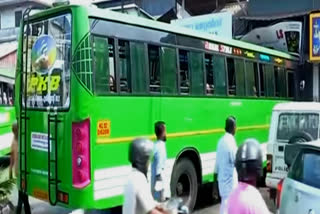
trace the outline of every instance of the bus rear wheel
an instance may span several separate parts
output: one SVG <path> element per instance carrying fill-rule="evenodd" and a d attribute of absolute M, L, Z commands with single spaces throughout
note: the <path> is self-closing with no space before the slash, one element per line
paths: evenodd
<path fill-rule="evenodd" d="M 184 159 L 179 160 L 175 166 L 174 165 L 173 172 L 171 182 L 171 191 L 173 196 L 176 197 L 182 198 L 184 204 L 189 208 L 190 212 L 192 211 L 195 205 L 198 191 L 198 184 L 196 170 L 193 163 L 188 159 L 186 158 L 182 158 Z"/>

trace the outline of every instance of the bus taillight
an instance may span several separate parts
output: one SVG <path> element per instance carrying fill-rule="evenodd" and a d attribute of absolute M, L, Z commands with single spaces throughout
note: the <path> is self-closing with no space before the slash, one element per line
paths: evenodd
<path fill-rule="evenodd" d="M 90 182 L 90 120 L 89 119 L 79 122 L 74 122 L 72 125 L 72 174 L 73 186 L 80 189 L 86 187 Z"/>

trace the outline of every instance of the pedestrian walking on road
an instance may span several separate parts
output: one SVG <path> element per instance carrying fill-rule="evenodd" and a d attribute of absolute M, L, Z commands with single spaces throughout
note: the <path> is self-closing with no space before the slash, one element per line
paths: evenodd
<path fill-rule="evenodd" d="M 159 205 L 153 198 L 150 189 L 150 187 L 147 181 L 147 174 L 150 162 L 151 157 L 153 152 L 153 144 L 150 140 L 142 138 L 134 139 L 129 148 L 129 160 L 131 163 L 133 168 L 128 178 L 128 182 L 124 190 L 124 202 L 122 210 L 122 214 L 167 214 Z"/>
<path fill-rule="evenodd" d="M 238 178 L 239 182 L 238 186 L 234 189 L 229 198 L 228 203 L 228 214 L 270 214 L 270 213 L 264 200 L 260 193 L 256 188 L 258 182 L 263 174 L 262 166 L 263 162 L 262 152 L 259 143 L 254 139 L 248 139 L 237 151 L 235 164 L 238 174 Z"/>
<path fill-rule="evenodd" d="M 238 183 L 237 173 L 235 167 L 235 159 L 237 148 L 236 142 L 234 136 L 236 132 L 236 120 L 232 115 L 226 119 L 225 130 L 226 132 L 223 137 L 219 140 L 217 148 L 215 169 L 214 173 L 214 177 L 215 181 L 218 180 L 218 188 L 216 187 L 214 189 L 214 195 L 218 195 L 217 189 L 218 189 L 221 199 L 220 214 L 227 214 L 227 203 L 229 196 Z"/>
<path fill-rule="evenodd" d="M 154 151 L 153 149 L 154 157 L 151 169 L 152 169 L 151 176 L 151 185 L 152 193 L 154 197 L 154 199 L 160 202 L 162 202 L 166 200 L 166 199 L 170 197 L 170 187 L 165 175 L 165 171 L 167 156 L 166 147 L 165 142 L 166 144 L 166 126 L 164 122 L 163 121 L 159 121 L 155 123 L 155 132 L 157 139 L 157 140 L 154 144 Z"/>
<path fill-rule="evenodd" d="M 17 123 L 14 123 L 12 126 L 12 131 L 14 136 L 11 147 L 10 165 L 9 170 L 9 177 L 12 178 L 13 176 L 13 172 L 14 170 L 14 174 L 17 175 L 18 169 L 17 164 L 18 166 L 18 127 Z M 25 214 L 31 214 L 31 211 L 27 194 L 20 190 L 19 191 L 18 200 L 18 204 L 16 209 L 16 213 L 19 214 L 21 214 L 22 208 L 23 203 L 24 205 Z"/>

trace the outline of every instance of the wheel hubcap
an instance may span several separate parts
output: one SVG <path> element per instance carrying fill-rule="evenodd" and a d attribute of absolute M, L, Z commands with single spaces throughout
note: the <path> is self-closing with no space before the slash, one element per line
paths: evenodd
<path fill-rule="evenodd" d="M 190 194 L 191 192 L 191 182 L 190 177 L 186 174 L 182 174 L 179 178 L 176 187 L 176 192 L 177 196 L 182 198 L 185 204 L 186 203 L 188 202 L 191 196 Z"/>

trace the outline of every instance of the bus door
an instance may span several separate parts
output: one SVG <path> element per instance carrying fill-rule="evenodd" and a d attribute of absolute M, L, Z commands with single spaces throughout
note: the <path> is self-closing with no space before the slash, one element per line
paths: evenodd
<path fill-rule="evenodd" d="M 64 178 L 61 172 L 70 170 L 72 168 L 62 162 L 73 161 L 65 159 L 71 157 L 62 154 L 70 150 L 71 145 L 68 146 L 66 140 L 68 136 L 66 130 L 71 134 L 71 128 L 65 126 L 64 122 L 68 116 L 68 112 L 70 105 L 70 85 L 71 39 L 71 14 L 67 13 L 56 17 L 46 18 L 42 20 L 30 21 L 26 15 L 24 18 L 24 30 L 22 42 L 22 49 L 19 80 L 20 80 L 19 131 L 20 178 L 20 189 L 25 191 L 29 194 L 44 200 L 48 200 L 54 206 L 57 202 L 59 185 Z"/>

